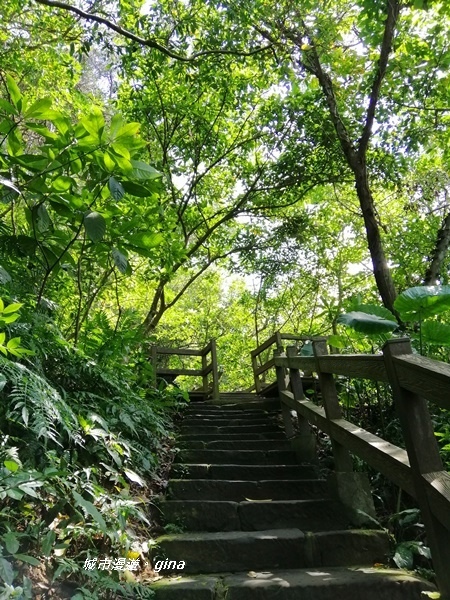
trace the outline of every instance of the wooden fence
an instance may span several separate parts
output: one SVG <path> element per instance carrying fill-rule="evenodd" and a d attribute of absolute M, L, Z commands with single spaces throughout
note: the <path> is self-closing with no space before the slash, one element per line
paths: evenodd
<path fill-rule="evenodd" d="M 219 378 L 217 357 L 216 342 L 214 338 L 203 349 L 181 348 L 174 348 L 160 347 L 155 345 L 151 347 L 151 361 L 153 368 L 153 383 L 156 387 L 157 378 L 164 378 L 164 376 L 169 376 L 173 378 L 183 375 L 190 376 L 198 376 L 202 377 L 202 389 L 197 393 L 205 398 L 210 397 L 215 400 L 219 400 Z M 195 369 L 189 369 L 181 368 L 175 369 L 158 367 L 158 355 L 163 355 L 192 356 L 201 358 L 201 368 Z M 212 378 L 212 383 L 210 387 L 208 380 L 210 374 Z M 210 362 L 207 361 L 210 356 Z"/>
<path fill-rule="evenodd" d="M 412 354 L 410 342 L 407 338 L 389 340 L 384 346 L 382 355 L 329 355 L 325 338 L 312 338 L 314 357 L 300 356 L 295 346 L 288 347 L 285 352 L 280 342 L 294 337 L 283 335 L 271 338 L 252 354 L 252 361 L 256 354 L 276 343 L 277 347 L 269 364 L 276 369 L 279 394 L 288 435 L 291 435 L 290 410 L 297 412 L 300 431 L 306 434 L 312 423 L 331 437 L 336 473 L 344 476 L 352 471 L 351 452 L 380 472 L 416 499 L 424 522 L 442 600 L 450 600 L 450 474 L 444 470 L 426 401 L 450 411 L 450 365 Z M 334 375 L 386 382 L 390 384 L 405 443 L 406 451 L 342 418 Z M 323 408 L 305 398 L 300 371 L 311 371 L 317 373 L 323 401 Z M 255 370 L 255 377 L 262 372 L 260 367 Z"/>
<path fill-rule="evenodd" d="M 254 378 L 254 389 L 258 395 L 263 389 L 265 385 L 261 380 L 261 375 L 267 374 L 265 373 L 275 366 L 274 360 L 273 356 L 263 363 L 262 360 L 263 353 L 275 345 L 277 350 L 283 350 L 283 341 L 297 342 L 300 341 L 309 341 L 311 337 L 286 333 L 276 332 L 257 348 L 251 352 L 251 359 Z"/>

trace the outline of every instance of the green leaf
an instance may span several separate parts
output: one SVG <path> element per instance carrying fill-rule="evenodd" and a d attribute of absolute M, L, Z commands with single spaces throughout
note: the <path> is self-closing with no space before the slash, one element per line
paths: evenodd
<path fill-rule="evenodd" d="M 151 249 L 159 245 L 164 241 L 164 236 L 160 233 L 155 233 L 141 232 L 132 235 L 128 238 L 129 243 L 138 247 L 146 249 Z"/>
<path fill-rule="evenodd" d="M 139 123 L 128 123 L 122 126 L 118 131 L 115 137 L 115 141 L 117 141 L 121 138 L 134 138 L 138 133 L 141 126 Z"/>
<path fill-rule="evenodd" d="M 122 184 L 125 191 L 126 192 L 134 196 L 142 198 L 148 198 L 154 193 L 145 187 L 130 181 L 123 181 Z"/>
<path fill-rule="evenodd" d="M 9 324 L 14 322 L 18 319 L 20 315 L 16 314 L 18 313 L 14 313 L 6 316 L 1 316 L 0 314 L 0 320 L 1 320 L 3 324 Z"/>
<path fill-rule="evenodd" d="M 402 543 L 397 546 L 393 559 L 399 569 L 405 569 L 409 570 L 413 568 L 413 562 L 414 560 L 413 553 L 410 548 L 408 543 Z"/>
<path fill-rule="evenodd" d="M 157 178 L 162 177 L 163 174 L 151 166 L 141 161 L 131 160 L 130 162 L 133 168 L 132 174 L 136 179 L 143 180 L 148 180 Z"/>
<path fill-rule="evenodd" d="M 106 229 L 106 222 L 104 218 L 99 212 L 93 211 L 84 217 L 84 224 L 86 232 L 90 240 L 95 243 L 101 241 L 105 235 Z"/>
<path fill-rule="evenodd" d="M 19 549 L 20 545 L 20 543 L 15 533 L 10 531 L 3 535 L 1 539 L 3 540 L 6 546 L 7 551 L 11 554 L 15 554 Z"/>
<path fill-rule="evenodd" d="M 337 318 L 337 323 L 342 324 L 353 329 L 358 332 L 369 335 L 373 334 L 374 335 L 385 333 L 392 331 L 398 327 L 397 322 L 380 317 L 378 315 L 370 314 L 358 311 L 352 311 L 352 312 L 341 315 Z"/>
<path fill-rule="evenodd" d="M 8 489 L 6 493 L 8 497 L 9 497 L 15 500 L 22 500 L 24 494 L 17 489 L 13 488 L 12 489 Z"/>
<path fill-rule="evenodd" d="M 116 163 L 108 152 L 103 153 L 103 160 L 105 167 L 108 172 L 113 172 L 116 168 Z"/>
<path fill-rule="evenodd" d="M 49 159 L 45 156 L 33 154 L 20 154 L 12 159 L 12 162 L 16 163 L 26 168 L 26 169 L 38 172 L 41 171 L 47 167 L 49 163 Z"/>
<path fill-rule="evenodd" d="M 421 331 L 423 341 L 429 344 L 441 346 L 450 346 L 450 325 L 438 322 L 439 321 L 427 321 L 422 324 Z"/>
<path fill-rule="evenodd" d="M 390 311 L 384 307 L 372 304 L 360 304 L 356 306 L 355 305 L 354 310 L 358 312 L 362 312 L 368 314 L 376 315 L 385 319 L 392 321 L 396 321 L 394 314 Z"/>
<path fill-rule="evenodd" d="M 42 562 L 33 556 L 21 554 L 15 554 L 14 558 L 21 561 L 29 564 L 33 566 L 41 566 Z"/>
<path fill-rule="evenodd" d="M 15 192 L 17 193 L 15 194 L 20 194 L 20 191 L 13 182 L 0 176 L 0 184 L 6 187 L 7 187 Z"/>
<path fill-rule="evenodd" d="M 341 349 L 346 347 L 347 345 L 347 341 L 343 336 L 335 335 L 330 335 L 329 337 L 328 335 L 327 343 L 332 347 Z"/>
<path fill-rule="evenodd" d="M 75 180 L 68 176 L 58 176 L 51 184 L 53 189 L 58 192 L 65 192 L 71 189 L 71 187 L 75 185 Z"/>
<path fill-rule="evenodd" d="M 13 313 L 18 311 L 23 305 L 23 303 L 12 303 L 7 306 L 7 307 L 3 309 L 2 313 L 5 314 Z"/>
<path fill-rule="evenodd" d="M 35 101 L 26 111 L 24 116 L 27 118 L 37 118 L 44 119 L 48 118 L 46 114 L 52 114 L 48 112 L 52 102 L 51 98 L 44 98 Z"/>
<path fill-rule="evenodd" d="M 25 484 L 21 484 L 18 486 L 20 490 L 21 490 L 26 494 L 34 498 L 38 499 L 39 497 L 34 488 L 29 485 Z"/>
<path fill-rule="evenodd" d="M 139 475 L 132 471 L 124 468 L 124 472 L 127 478 L 131 481 L 140 485 L 141 486 L 145 486 L 145 482 Z"/>
<path fill-rule="evenodd" d="M 414 320 L 421 321 L 428 317 L 434 316 L 450 309 L 450 286 L 420 286 L 409 288 L 399 295 L 394 303 L 394 307 L 399 313 L 402 320 Z"/>
<path fill-rule="evenodd" d="M 100 109 L 95 106 L 91 113 L 86 117 L 82 118 L 80 122 L 84 129 L 92 135 L 98 138 L 101 136 L 105 123 L 103 115 Z"/>
<path fill-rule="evenodd" d="M 12 279 L 8 272 L 0 265 L 0 284 L 4 284 L 8 283 L 13 280 Z"/>
<path fill-rule="evenodd" d="M 429 560 L 431 560 L 431 551 L 429 547 L 424 545 L 423 542 L 411 542 L 413 552 L 428 559 Z"/>
<path fill-rule="evenodd" d="M 16 108 L 20 111 L 22 107 L 22 95 L 14 79 L 8 74 L 6 74 L 6 83 L 9 94 L 12 102 Z"/>
<path fill-rule="evenodd" d="M 117 249 L 114 248 L 112 251 L 112 256 L 115 264 L 119 271 L 123 274 L 127 273 L 128 265 L 128 261 L 126 257 Z"/>
<path fill-rule="evenodd" d="M 73 496 L 77 504 L 83 508 L 97 523 L 105 534 L 107 531 L 107 527 L 103 517 L 96 507 L 89 501 L 84 499 L 80 494 L 73 490 Z"/>
<path fill-rule="evenodd" d="M 0 558 L 0 578 L 5 584 L 12 585 L 14 578 L 14 574 L 12 566 L 5 558 Z"/>
<path fill-rule="evenodd" d="M 118 201 L 118 200 L 122 199 L 125 194 L 125 190 L 121 183 L 117 181 L 114 177 L 110 177 L 108 182 L 108 186 L 110 191 L 113 198 Z"/>
<path fill-rule="evenodd" d="M 11 352 L 20 347 L 21 338 L 19 337 L 14 337 L 9 340 L 7 344 L 7 349 Z"/>
<path fill-rule="evenodd" d="M 15 107 L 7 101 L 3 99 L 0 98 L 0 108 L 8 114 L 17 114 L 17 111 Z"/>
<path fill-rule="evenodd" d="M 41 544 L 41 548 L 42 554 L 46 557 L 50 557 L 51 553 L 52 547 L 56 539 L 56 535 L 55 531 L 51 530 L 49 530 L 42 540 Z"/>
<path fill-rule="evenodd" d="M 16 462 L 12 460 L 5 460 L 3 464 L 8 470 L 12 472 L 16 472 L 20 467 L 20 465 Z"/>
<path fill-rule="evenodd" d="M 32 210 L 33 216 L 38 232 L 42 233 L 48 230 L 52 226 L 52 222 L 46 207 L 44 204 L 40 204 Z"/>

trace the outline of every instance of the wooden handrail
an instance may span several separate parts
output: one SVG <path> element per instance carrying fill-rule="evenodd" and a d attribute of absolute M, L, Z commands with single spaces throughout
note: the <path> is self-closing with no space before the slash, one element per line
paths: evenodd
<path fill-rule="evenodd" d="M 153 345 L 151 348 L 151 360 L 153 367 L 153 385 L 156 385 L 158 376 L 170 375 L 175 377 L 179 375 L 194 376 L 198 376 L 202 377 L 203 383 L 203 392 L 205 396 L 211 395 L 214 400 L 219 400 L 219 377 L 216 342 L 213 338 L 203 349 L 183 348 L 170 348 Z M 202 365 L 201 369 L 189 369 L 179 368 L 173 369 L 157 367 L 158 359 L 158 355 L 168 355 L 193 356 L 201 358 Z M 211 394 L 208 382 L 208 375 L 212 373 L 212 389 Z M 208 364 L 208 355 L 212 356 Z"/>
<path fill-rule="evenodd" d="M 420 395 L 444 409 L 450 410 L 450 365 L 428 358 L 411 354 L 398 356 L 393 359 L 395 364 L 400 384 L 405 388 Z"/>
<path fill-rule="evenodd" d="M 450 365 L 412 354 L 409 339 L 393 339 L 386 343 L 382 355 L 327 355 L 326 338 L 314 338 L 313 343 L 314 357 L 304 357 L 297 355 L 294 346 L 287 349 L 287 356 L 279 350 L 275 352 L 273 360 L 277 374 L 279 395 L 282 406 L 296 411 L 300 419 L 314 425 L 329 435 L 332 441 L 336 470 L 344 475 L 348 467 L 347 452 L 352 452 L 395 483 L 417 500 L 425 526 L 442 599 L 450 600 L 450 571 L 448 567 L 448 549 L 450 545 L 450 473 L 444 470 L 434 434 L 426 400 L 430 401 L 443 408 L 450 409 Z M 405 442 L 406 450 L 398 447 L 342 418 L 337 400 L 337 393 L 333 378 L 334 375 L 388 382 L 391 387 Z M 325 408 L 320 408 L 304 397 L 299 373 L 300 369 L 318 373 Z M 291 431 L 289 423 L 285 432 Z"/>
<path fill-rule="evenodd" d="M 388 381 L 388 378 L 384 362 L 384 357 L 381 355 L 352 355 L 329 355 L 317 357 L 304 357 L 300 356 L 277 358 L 277 365 L 289 368 L 294 368 L 306 371 L 317 371 L 318 366 L 322 372 L 337 375 L 342 375 L 354 378 L 360 378 L 378 381 Z"/>
<path fill-rule="evenodd" d="M 155 346 L 157 354 L 170 355 L 175 355 L 198 356 L 203 356 L 203 350 L 192 349 L 188 348 L 172 348 Z"/>
<path fill-rule="evenodd" d="M 257 394 L 262 391 L 262 385 L 259 376 L 274 367 L 273 359 L 269 358 L 264 364 L 258 366 L 258 362 L 257 359 L 261 353 L 268 349 L 275 344 L 278 351 L 279 350 L 283 350 L 283 340 L 294 341 L 303 341 L 303 342 L 311 340 L 311 336 L 307 336 L 288 333 L 282 333 L 277 331 L 250 353 L 253 371 L 255 390 Z"/>

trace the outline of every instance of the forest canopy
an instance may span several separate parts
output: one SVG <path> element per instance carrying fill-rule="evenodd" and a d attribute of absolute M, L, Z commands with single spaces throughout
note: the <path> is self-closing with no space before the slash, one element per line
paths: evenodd
<path fill-rule="evenodd" d="M 45 0 L 29 3 L 6 2 L 2 10 L 2 198 L 2 270 L 4 282 L 25 304 L 55 306 L 53 316 L 75 345 L 102 316 L 117 333 L 128 318 L 134 319 L 136 331 L 182 344 L 199 343 L 219 334 L 205 315 L 186 339 L 173 338 L 172 320 L 197 287 L 208 286 L 208 270 L 222 280 L 219 304 L 234 302 L 227 289 L 242 280 L 242 299 L 256 338 L 289 326 L 307 333 L 328 331 L 341 311 L 360 294 L 360 300 L 380 302 L 395 315 L 395 296 L 409 285 L 446 283 L 450 234 L 447 200 L 448 178 L 448 9 L 443 2 L 254 2 L 210 4 L 203 2 L 98 2 L 94 6 Z"/>

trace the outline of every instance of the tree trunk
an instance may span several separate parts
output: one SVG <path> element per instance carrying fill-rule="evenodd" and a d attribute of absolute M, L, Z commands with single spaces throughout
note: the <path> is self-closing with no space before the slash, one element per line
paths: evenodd
<path fill-rule="evenodd" d="M 430 263 L 427 269 L 424 280 L 424 285 L 436 285 L 438 282 L 442 268 L 450 243 L 450 212 L 444 219 L 442 224 L 438 232 L 435 246 L 431 254 Z"/>
<path fill-rule="evenodd" d="M 391 274 L 384 251 L 380 233 L 380 229 L 375 214 L 374 202 L 368 179 L 367 172 L 365 164 L 357 164 L 353 163 L 351 166 L 355 176 L 355 185 L 363 216 L 366 231 L 368 246 L 372 261 L 374 275 L 379 293 L 386 308 L 395 314 L 394 303 L 397 295 Z"/>

